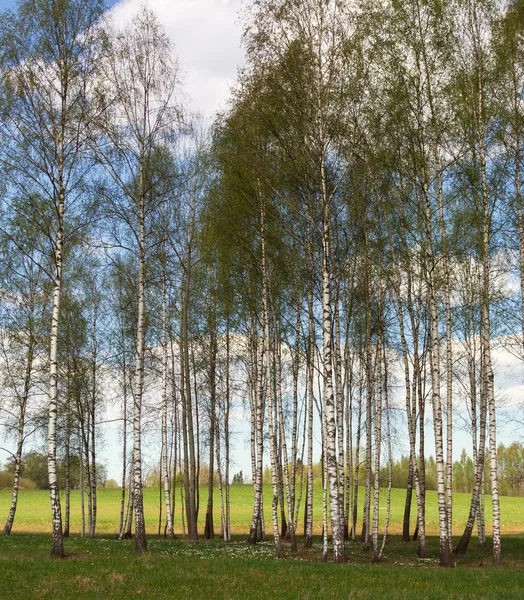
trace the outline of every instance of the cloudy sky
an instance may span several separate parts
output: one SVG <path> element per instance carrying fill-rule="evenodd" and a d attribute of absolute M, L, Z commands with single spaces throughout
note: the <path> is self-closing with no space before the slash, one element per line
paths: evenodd
<path fill-rule="evenodd" d="M 208 119 L 212 118 L 216 110 L 224 108 L 228 97 L 230 86 L 234 83 L 238 67 L 242 64 L 244 55 L 240 43 L 242 29 L 238 13 L 243 0 L 148 0 L 147 4 L 158 16 L 172 41 L 173 47 L 185 76 L 185 92 L 189 96 L 191 112 L 199 112 Z M 131 18 L 144 0 L 122 0 L 118 2 L 108 1 L 117 23 L 122 23 Z M 16 0 L 0 0 L 0 11 L 15 8 Z"/>
<path fill-rule="evenodd" d="M 212 118 L 217 109 L 225 107 L 230 87 L 235 81 L 238 66 L 242 65 L 243 53 L 240 44 L 242 30 L 238 13 L 242 3 L 240 0 L 149 0 L 148 4 L 159 17 L 172 41 L 182 69 L 185 73 L 185 90 L 191 100 L 189 109 L 193 112 L 197 111 L 207 118 Z M 140 4 L 140 0 L 121 0 L 112 7 L 116 23 L 124 22 L 135 13 Z"/>

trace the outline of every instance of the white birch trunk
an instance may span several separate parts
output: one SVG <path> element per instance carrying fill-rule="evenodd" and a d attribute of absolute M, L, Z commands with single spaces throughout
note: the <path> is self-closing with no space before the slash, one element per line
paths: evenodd
<path fill-rule="evenodd" d="M 80 498 L 81 520 L 81 528 L 80 537 L 83 538 L 85 537 L 85 515 L 84 492 L 84 475 L 83 456 L 82 437 L 79 431 L 78 433 L 78 437 L 79 467 L 79 492 Z"/>
<path fill-rule="evenodd" d="M 127 464 L 127 371 L 125 355 L 124 333 L 122 328 L 122 339 L 123 361 L 122 371 L 123 375 L 123 436 L 122 459 L 122 471 L 120 521 L 118 539 L 121 540 L 124 538 L 125 524 L 125 507 Z"/>
<path fill-rule="evenodd" d="M 144 370 L 144 350 L 145 342 L 144 338 L 145 314 L 145 212 L 144 175 L 141 171 L 141 196 L 139 209 L 140 213 L 139 254 L 138 303 L 136 349 L 134 384 L 133 427 L 133 489 L 135 520 L 135 550 L 139 553 L 145 553 L 147 548 L 143 502 L 142 479 L 141 434 L 141 418 Z"/>
<path fill-rule="evenodd" d="M 391 509 L 392 470 L 392 454 L 391 431 L 390 421 L 388 371 L 387 351 L 384 346 L 384 395 L 386 416 L 388 457 L 388 482 L 386 506 L 386 515 L 385 520 L 384 533 L 380 552 L 378 558 L 380 560 L 383 554 L 385 546 L 389 528 Z"/>
<path fill-rule="evenodd" d="M 379 334 L 379 340 L 377 346 L 376 373 L 377 371 L 377 391 L 375 405 L 374 427 L 375 439 L 374 490 L 373 507 L 372 540 L 374 561 L 378 561 L 380 557 L 379 540 L 378 531 L 379 533 L 379 505 L 380 483 L 381 436 L 382 418 L 382 356 L 381 337 Z"/>
<path fill-rule="evenodd" d="M 261 208 L 260 213 L 261 248 L 262 262 L 262 329 L 264 332 L 264 352 L 266 357 L 265 368 L 265 387 L 267 399 L 271 472 L 273 497 L 272 502 L 272 520 L 275 550 L 277 558 L 284 558 L 284 551 L 278 525 L 278 497 L 279 491 L 277 469 L 277 443 L 275 427 L 274 402 L 274 397 L 271 373 L 271 358 L 270 329 L 268 309 L 268 279 L 265 240 L 265 210 L 263 198 L 260 197 Z"/>
<path fill-rule="evenodd" d="M 162 429 L 162 477 L 164 490 L 166 517 L 167 538 L 173 538 L 174 534 L 171 507 L 170 481 L 168 463 L 169 459 L 168 455 L 167 414 L 168 410 L 167 395 L 167 366 L 168 362 L 167 343 L 167 297 L 165 267 L 164 265 L 162 276 L 162 337 L 161 341 L 162 349 L 162 421 L 161 425 Z"/>
<path fill-rule="evenodd" d="M 484 382 L 486 389 L 486 397 L 489 416 L 489 442 L 490 464 L 490 479 L 492 496 L 493 518 L 493 563 L 497 566 L 501 564 L 500 506 L 498 487 L 498 473 L 496 435 L 496 411 L 494 389 L 494 378 L 491 355 L 491 326 L 489 309 L 490 291 L 489 254 L 490 226 L 490 216 L 489 212 L 483 134 L 479 130 L 479 149 L 482 179 L 483 215 L 483 290 L 482 304 L 484 373 Z"/>
<path fill-rule="evenodd" d="M 326 456 L 327 437 L 326 432 L 327 429 L 325 417 L 325 413 L 319 411 L 319 416 L 321 420 L 322 436 L 322 472 L 323 494 L 323 524 L 322 533 L 323 551 L 322 558 L 323 562 L 327 562 L 328 558 L 328 552 L 329 548 L 328 543 L 328 476 L 329 478 Z"/>
<path fill-rule="evenodd" d="M 306 369 L 307 383 L 307 411 L 308 415 L 307 428 L 307 464 L 308 468 L 307 475 L 306 516 L 304 542 L 305 548 L 311 548 L 313 544 L 313 430 L 314 381 L 314 368 L 316 343 L 315 336 L 313 306 L 313 288 L 314 284 L 313 277 L 313 259 L 311 245 L 311 233 L 309 223 L 307 229 L 307 247 L 309 279 L 308 308 L 308 348 Z"/>
<path fill-rule="evenodd" d="M 323 349 L 322 355 L 323 371 L 323 384 L 324 408 L 326 427 L 326 440 L 325 457 L 328 475 L 331 525 L 334 562 L 345 562 L 343 525 L 340 512 L 338 467 L 337 462 L 336 445 L 335 401 L 334 396 L 332 366 L 331 276 L 329 268 L 330 248 L 330 223 L 326 177 L 324 161 L 322 159 L 320 172 L 322 188 L 323 208 L 322 243 L 322 315 Z"/>
<path fill-rule="evenodd" d="M 254 507 L 252 520 L 250 530 L 249 543 L 254 544 L 259 541 L 259 530 L 261 529 L 262 511 L 262 497 L 263 453 L 263 432 L 264 412 L 263 389 L 263 365 L 264 351 L 263 347 L 257 347 L 258 357 L 256 373 L 257 378 L 256 389 L 255 409 L 256 427 L 256 447 L 257 451 L 256 458 L 256 469 L 254 481 Z"/>
<path fill-rule="evenodd" d="M 366 445 L 365 468 L 365 491 L 363 513 L 363 522 L 361 540 L 364 545 L 368 547 L 370 539 L 370 512 L 371 490 L 372 458 L 372 409 L 374 390 L 372 349 L 371 330 L 371 315 L 370 306 L 372 290 L 371 286 L 370 267 L 370 261 L 368 243 L 366 235 L 366 311 L 365 320 L 366 324 L 365 343 L 365 349 L 366 357 L 365 361 L 366 379 Z"/>
<path fill-rule="evenodd" d="M 65 194 L 61 189 L 58 207 L 58 225 L 55 243 L 55 276 L 53 288 L 53 302 L 50 347 L 50 385 L 48 419 L 48 474 L 51 505 L 53 538 L 51 556 L 63 558 L 64 552 L 61 510 L 57 474 L 56 451 L 56 435 L 58 388 L 58 364 L 57 359 L 59 310 L 60 312 L 60 298 L 62 279 L 62 254 L 63 222 L 65 202 Z"/>
<path fill-rule="evenodd" d="M 231 400 L 230 371 L 230 336 L 229 313 L 227 318 L 226 341 L 226 400 L 224 426 L 225 458 L 225 495 L 226 499 L 225 506 L 225 520 L 224 541 L 231 542 L 231 527 L 230 504 L 230 484 L 229 480 L 230 468 L 230 433 L 229 424 Z"/>
<path fill-rule="evenodd" d="M 431 349 L 430 356 L 432 391 L 433 416 L 437 475 L 437 485 L 440 543 L 440 565 L 448 567 L 453 565 L 450 548 L 446 501 L 444 461 L 442 415 L 440 388 L 440 367 L 438 321 L 434 286 L 431 281 L 428 289 L 431 335 Z"/>
<path fill-rule="evenodd" d="M 24 387 L 20 401 L 20 409 L 18 423 L 18 431 L 16 452 L 14 456 L 15 465 L 10 509 L 2 535 L 9 536 L 11 532 L 15 517 L 17 506 L 21 468 L 22 453 L 24 440 L 26 411 L 31 385 L 31 380 L 33 368 L 34 352 L 35 345 L 33 339 L 33 334 L 31 330 L 29 333 L 30 339 L 27 353 L 24 383 Z"/>

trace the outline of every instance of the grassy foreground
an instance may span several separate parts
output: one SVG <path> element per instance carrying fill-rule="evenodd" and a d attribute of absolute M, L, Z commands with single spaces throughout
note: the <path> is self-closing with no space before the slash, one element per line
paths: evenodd
<path fill-rule="evenodd" d="M 66 560 L 50 559 L 50 514 L 48 493 L 39 491 L 22 491 L 15 525 L 11 537 L 0 536 L 0 598 L 101 598 L 273 599 L 343 599 L 374 598 L 386 592 L 389 599 L 412 597 L 423 598 L 523 598 L 524 585 L 524 499 L 502 497 L 503 568 L 491 567 L 490 539 L 486 548 L 478 548 L 473 538 L 466 557 L 457 558 L 457 568 L 445 570 L 438 567 L 438 538 L 430 537 L 428 545 L 428 559 L 417 559 L 415 543 L 403 544 L 399 539 L 404 498 L 403 490 L 394 490 L 392 497 L 392 522 L 382 564 L 372 564 L 372 555 L 358 543 L 347 543 L 348 565 L 320 564 L 321 539 L 317 537 L 313 550 L 301 550 L 295 555 L 288 552 L 286 560 L 275 560 L 271 542 L 249 547 L 245 542 L 252 508 L 252 487 L 232 485 L 232 524 L 235 535 L 232 544 L 223 544 L 219 539 L 192 544 L 181 540 L 169 541 L 154 535 L 158 527 L 158 490 L 146 490 L 145 502 L 149 536 L 148 554 L 136 557 L 132 540 L 120 542 L 114 539 L 118 524 L 119 490 L 100 490 L 98 538 L 91 540 L 74 535 L 66 541 Z M 470 496 L 456 494 L 454 511 L 455 535 L 461 534 Z M 428 522 L 430 533 L 436 534 L 436 496 L 430 492 L 428 496 Z M 8 489 L 0 492 L 0 524 L 7 515 L 10 497 Z M 73 498 L 72 531 L 78 533 L 80 524 L 77 496 Z M 315 490 L 317 503 L 316 524 L 320 534 L 320 490 Z M 203 517 L 207 496 L 206 489 L 202 487 L 200 512 Z M 269 491 L 266 487 L 265 510 L 270 507 Z M 270 516 L 266 511 L 266 529 L 270 531 Z M 177 530 L 180 530 L 180 514 L 177 506 Z M 486 516 L 491 509 L 487 497 Z"/>
<path fill-rule="evenodd" d="M 66 541 L 67 558 L 59 561 L 49 558 L 49 540 L 47 536 L 21 534 L 0 539 L 0 598 L 68 599 L 81 597 L 88 599 L 122 598 L 260 599 L 376 599 L 387 593 L 388 600 L 403 599 L 408 597 L 430 599 L 453 598 L 497 599 L 522 598 L 524 586 L 524 562 L 512 560 L 500 569 L 489 566 L 489 550 L 473 548 L 459 568 L 444 570 L 436 566 L 437 539 L 430 540 L 430 558 L 423 561 L 415 559 L 413 546 L 392 539 L 383 564 L 371 564 L 369 554 L 363 555 L 359 544 L 348 544 L 350 563 L 343 565 L 316 562 L 304 552 L 276 561 L 270 543 L 249 547 L 244 540 L 236 540 L 227 546 L 219 541 L 190 544 L 177 540 L 173 541 L 150 539 L 148 554 L 135 556 L 132 541 L 119 542 L 113 539 L 98 538 L 93 540 L 73 538 Z M 515 536 L 504 541 L 506 557 L 521 554 L 524 538 Z"/>

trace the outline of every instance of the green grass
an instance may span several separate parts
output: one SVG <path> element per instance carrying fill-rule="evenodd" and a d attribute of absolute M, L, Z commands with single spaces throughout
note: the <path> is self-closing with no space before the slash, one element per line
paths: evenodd
<path fill-rule="evenodd" d="M 288 548 L 286 560 L 275 560 L 271 541 L 252 548 L 245 543 L 252 509 L 252 486 L 231 487 L 233 542 L 226 545 L 219 540 L 191 543 L 181 540 L 168 541 L 155 535 L 158 525 L 158 490 L 145 489 L 145 505 L 149 536 L 147 554 L 135 556 L 133 541 L 116 541 L 115 536 L 118 526 L 119 490 L 99 490 L 98 538 L 91 540 L 78 538 L 80 524 L 77 492 L 72 498 L 72 537 L 65 541 L 66 560 L 49 559 L 50 541 L 50 513 L 48 492 L 22 490 L 15 525 L 11 537 L 0 536 L 0 598 L 101 598 L 268 599 L 272 598 L 321 599 L 345 599 L 374 598 L 386 592 L 388 600 L 400 598 L 522 598 L 524 585 L 524 499 L 502 497 L 503 568 L 492 568 L 490 540 L 485 548 L 478 548 L 474 538 L 465 557 L 457 557 L 457 568 L 445 570 L 438 567 L 438 547 L 435 493 L 427 493 L 428 529 L 433 536 L 428 539 L 428 558 L 422 561 L 416 557 L 416 543 L 401 543 L 399 538 L 405 491 L 393 490 L 391 532 L 381 564 L 373 564 L 371 553 L 365 551 L 359 543 L 347 543 L 348 564 L 342 565 L 320 563 L 321 539 L 317 536 L 313 549 L 291 554 Z M 455 534 L 460 535 L 468 509 L 469 495 L 456 493 L 454 510 Z M 0 523 L 6 518 L 10 500 L 9 489 L 0 492 Z M 321 525 L 321 489 L 315 490 L 317 534 Z M 270 486 L 265 486 L 266 530 L 270 532 Z M 207 488 L 201 488 L 200 513 L 203 519 L 207 497 Z M 178 500 L 176 524 L 180 532 L 180 513 Z M 217 496 L 215 526 L 219 525 Z M 486 516 L 491 507 L 486 497 Z"/>
<path fill-rule="evenodd" d="M 51 515 L 49 493 L 42 490 L 21 490 L 13 532 L 36 533 L 50 532 Z M 231 511 L 232 533 L 248 534 L 253 508 L 253 489 L 251 485 L 231 485 Z M 117 489 L 100 489 L 97 494 L 98 502 L 97 531 L 101 534 L 116 534 L 118 530 L 121 491 Z M 502 530 L 504 534 L 513 534 L 524 533 L 524 498 L 501 497 Z M 145 488 L 144 493 L 144 504 L 147 532 L 151 534 L 158 532 L 159 505 L 159 489 Z M 405 491 L 400 489 L 392 489 L 390 530 L 392 534 L 401 534 L 405 497 Z M 454 535 L 461 534 L 467 518 L 471 495 L 455 493 L 453 511 Z M 428 535 L 438 535 L 437 495 L 430 490 L 427 494 L 426 513 L 426 528 Z M 314 533 L 320 534 L 322 530 L 322 490 L 320 486 L 314 486 Z M 79 492 L 73 490 L 71 501 L 71 533 L 79 533 L 81 526 Z M 271 530 L 271 485 L 264 485 L 264 511 L 267 532 Z M 10 503 L 10 489 L 0 490 L 0 524 L 6 521 Z M 200 493 L 199 530 L 203 530 L 207 498 L 207 486 L 201 486 Z M 177 493 L 175 509 L 175 533 L 182 533 L 181 508 L 180 497 Z M 486 521 L 488 535 L 491 530 L 491 497 L 486 495 Z M 220 525 L 219 502 L 218 490 L 214 492 L 214 517 L 216 526 Z M 382 523 L 385 516 L 385 490 L 381 490 L 380 517 Z M 300 533 L 303 523 L 304 494 L 301 504 L 299 527 Z M 365 490 L 359 489 L 359 516 L 360 514 Z M 412 511 L 412 522 L 416 514 L 415 500 L 413 498 Z"/>
<path fill-rule="evenodd" d="M 0 598 L 47 598 L 51 599 L 90 598 L 118 598 L 265 599 L 280 598 L 285 599 L 376 598 L 385 593 L 389 600 L 404 598 L 521 598 L 524 587 L 524 572 L 522 563 L 513 562 L 499 569 L 489 566 L 489 549 L 471 548 L 469 555 L 457 569 L 444 570 L 436 567 L 437 539 L 430 539 L 430 558 L 424 561 L 415 559 L 413 545 L 392 540 L 383 564 L 372 564 L 369 555 L 362 552 L 359 544 L 348 544 L 350 562 L 344 565 L 324 564 L 307 559 L 317 557 L 318 547 L 311 554 L 304 552 L 284 560 L 275 560 L 270 543 L 249 547 L 245 542 L 236 540 L 227 545 L 217 541 L 192 544 L 183 542 L 149 539 L 149 552 L 142 556 L 135 556 L 132 541 L 119 542 L 115 540 L 99 538 L 92 540 L 73 538 L 66 541 L 67 559 L 59 560 L 50 559 L 48 536 L 21 534 L 0 539 Z M 505 542 L 506 555 L 520 555 L 524 541 L 522 537 L 513 536 Z"/>

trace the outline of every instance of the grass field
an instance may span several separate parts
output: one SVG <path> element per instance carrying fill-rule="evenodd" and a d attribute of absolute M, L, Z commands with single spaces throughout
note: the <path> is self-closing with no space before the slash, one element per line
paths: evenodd
<path fill-rule="evenodd" d="M 50 533 L 50 511 L 49 492 L 42 490 L 21 490 L 13 533 Z M 231 510 L 232 532 L 236 534 L 248 534 L 253 508 L 253 485 L 231 485 Z M 97 532 L 102 535 L 110 535 L 118 532 L 121 491 L 117 489 L 100 489 L 97 494 L 98 500 Z M 524 498 L 501 497 L 501 509 L 504 534 L 513 534 L 524 533 Z M 153 534 L 158 532 L 159 504 L 159 489 L 144 488 L 144 504 L 147 532 Z M 401 534 L 405 497 L 405 490 L 392 489 L 390 530 L 392 534 Z M 453 511 L 454 535 L 460 535 L 464 527 L 469 509 L 470 495 L 455 493 Z M 428 535 L 438 535 L 437 495 L 435 491 L 427 491 L 426 528 Z M 314 486 L 314 533 L 320 534 L 322 529 L 322 490 L 320 486 Z M 81 529 L 79 491 L 73 491 L 71 499 L 71 533 L 79 533 Z M 271 485 L 264 485 L 264 511 L 267 532 L 271 530 Z M 10 490 L 0 490 L 0 523 L 5 522 L 10 505 Z M 206 486 L 201 486 L 200 493 L 199 528 L 203 530 L 208 491 Z M 175 530 L 178 535 L 182 533 L 180 509 L 181 505 L 180 499 L 177 495 L 175 509 Z M 486 520 L 488 535 L 491 530 L 491 497 L 486 495 Z M 219 498 L 217 490 L 214 496 L 214 509 L 215 525 L 219 527 Z M 382 490 L 380 515 L 382 522 L 385 516 L 385 490 Z M 359 490 L 360 514 L 365 490 Z M 412 518 L 416 515 L 415 501 L 413 499 Z M 305 499 L 305 495 L 302 499 L 300 512 L 302 516 Z M 299 518 L 299 533 L 302 529 L 302 522 Z"/>
<path fill-rule="evenodd" d="M 457 558 L 457 569 L 444 570 L 438 567 L 438 547 L 435 493 L 429 492 L 427 500 L 428 522 L 428 558 L 423 560 L 416 558 L 416 544 L 400 542 L 399 536 L 404 500 L 404 490 L 393 490 L 391 533 L 382 563 L 373 565 L 371 554 L 363 550 L 361 544 L 348 542 L 348 565 L 322 564 L 319 560 L 322 540 L 318 537 L 312 550 L 301 550 L 296 554 L 287 553 L 287 560 L 275 560 L 271 542 L 250 547 L 245 543 L 252 509 L 252 487 L 238 485 L 231 488 L 233 543 L 225 544 L 219 540 L 190 543 L 180 539 L 169 541 L 155 535 L 158 528 L 158 490 L 145 489 L 145 506 L 149 537 L 148 554 L 136 557 L 132 541 L 116 542 L 115 535 L 118 528 L 119 490 L 99 490 L 98 537 L 92 540 L 79 538 L 80 522 L 77 495 L 73 495 L 72 528 L 73 536 L 66 541 L 67 559 L 60 561 L 50 559 L 50 513 L 48 492 L 22 490 L 13 533 L 9 538 L 0 536 L 0 598 L 173 598 L 262 599 L 269 598 L 312 599 L 337 598 L 343 599 L 374 598 L 386 592 L 389 599 L 412 597 L 421 598 L 524 598 L 524 498 L 501 498 L 503 545 L 503 568 L 491 567 L 491 547 L 478 548 L 474 538 L 466 556 Z M 469 495 L 455 494 L 454 535 L 461 534 L 469 503 Z M 0 523 L 6 518 L 10 500 L 9 490 L 1 490 L 0 495 Z M 315 533 L 321 533 L 320 489 L 316 489 Z M 270 532 L 270 486 L 265 486 L 266 530 Z M 207 497 L 207 488 L 200 488 L 200 514 L 203 519 Z M 176 530 L 180 533 L 179 501 L 176 510 Z M 486 497 L 486 516 L 492 508 Z M 218 528 L 218 497 L 215 523 Z"/>

